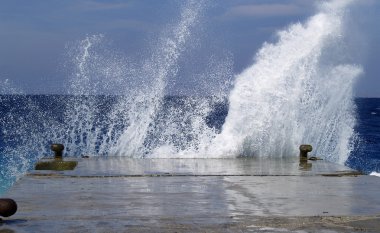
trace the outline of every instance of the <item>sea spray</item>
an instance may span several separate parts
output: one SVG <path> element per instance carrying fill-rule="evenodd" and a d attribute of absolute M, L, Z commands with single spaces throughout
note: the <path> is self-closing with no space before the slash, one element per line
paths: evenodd
<path fill-rule="evenodd" d="M 279 156 L 296 155 L 299 144 L 308 142 L 314 146 L 316 155 L 341 163 L 345 161 L 350 152 L 354 136 L 354 106 L 352 102 L 352 88 L 361 68 L 340 62 L 344 59 L 344 50 L 341 45 L 344 40 L 344 17 L 348 1 L 333 1 L 321 5 L 320 12 L 303 24 L 298 23 L 279 33 L 279 41 L 274 44 L 266 43 L 256 56 L 256 62 L 236 78 L 235 86 L 229 97 L 229 112 L 221 132 L 209 119 L 214 113 L 224 120 L 215 109 L 222 108 L 225 113 L 224 85 L 220 90 L 211 90 L 211 97 L 164 97 L 169 80 L 178 74 L 178 60 L 192 39 L 191 35 L 202 13 L 204 2 L 190 1 L 184 4 L 178 24 L 163 33 L 156 48 L 138 67 L 126 58 L 108 49 L 103 35 L 91 35 L 77 42 L 69 50 L 69 59 L 73 66 L 66 96 L 28 96 L 5 82 L 0 84 L 2 95 L 0 101 L 5 114 L 1 118 L 1 179 L 10 181 L 4 185 L 9 186 L 16 177 L 23 174 L 41 157 L 50 153 L 49 143 L 63 143 L 68 148 L 65 152 L 71 156 L 90 155 L 114 155 L 136 157 L 165 157 L 174 158 L 204 157 L 269 156 Z M 225 79 L 230 77 L 232 61 L 210 62 L 211 69 L 202 76 Z M 215 88 L 205 83 L 207 90 Z M 136 80 L 140 80 L 139 85 L 133 85 Z M 102 95 L 115 92 L 114 96 Z"/>
<path fill-rule="evenodd" d="M 278 33 L 278 42 L 272 44 L 266 42 L 256 56 L 255 63 L 237 76 L 234 88 L 229 97 L 229 111 L 221 134 L 217 136 L 210 152 L 223 156 L 268 156 L 277 157 L 297 155 L 297 149 L 300 144 L 312 144 L 315 149 L 313 153 L 331 161 L 343 163 L 351 151 L 350 142 L 353 138 L 355 121 L 352 89 L 356 78 L 361 72 L 361 68 L 354 65 L 342 64 L 338 61 L 343 60 L 345 54 L 341 45 L 344 41 L 344 20 L 347 7 L 353 1 L 344 1 L 338 0 L 321 4 L 318 13 L 310 18 L 305 24 L 297 23 Z"/>
<path fill-rule="evenodd" d="M 97 61 L 92 61 L 98 57 L 93 48 L 102 42 L 103 36 L 101 35 L 87 36 L 84 40 L 79 42 L 79 45 L 74 47 L 79 49 L 73 57 L 73 63 L 76 64 L 74 73 L 70 82 L 69 95 L 76 96 L 67 104 L 68 106 L 67 110 L 65 113 L 65 118 L 68 127 L 66 129 L 65 136 L 67 140 L 66 143 L 66 149 L 69 153 L 76 154 L 80 154 L 83 152 L 90 154 L 97 154 L 95 149 L 100 127 L 97 127 L 95 116 L 98 110 L 95 95 L 98 94 L 96 88 L 99 85 L 95 78 L 100 74 L 93 72 L 98 70 L 97 66 L 99 65 Z"/>
<path fill-rule="evenodd" d="M 144 79 L 150 81 L 144 86 L 135 92 L 128 113 L 128 117 L 129 125 L 118 140 L 116 145 L 109 152 L 114 155 L 120 155 L 134 157 L 143 157 L 150 151 L 146 144 L 147 135 L 154 127 L 154 120 L 157 114 L 161 109 L 167 83 L 169 78 L 173 78 L 176 74 L 178 69 L 177 65 L 178 59 L 184 49 L 186 44 L 190 38 L 192 30 L 198 21 L 201 13 L 204 7 L 204 1 L 189 1 L 184 4 L 178 24 L 174 26 L 172 30 L 166 31 L 161 38 L 157 48 L 152 55 L 143 65 L 140 74 Z M 127 105 L 121 100 L 121 107 L 123 108 Z"/>
<path fill-rule="evenodd" d="M 62 137 L 57 139 L 57 141 L 65 144 L 67 152 L 74 155 L 105 155 L 108 151 L 109 145 L 103 141 L 115 134 L 113 130 L 122 118 L 113 122 L 110 118 L 109 113 L 113 106 L 113 99 L 110 94 L 117 96 L 127 91 L 128 81 L 133 66 L 124 55 L 113 50 L 111 45 L 102 34 L 87 36 L 82 40 L 67 44 L 66 66 L 70 75 L 66 86 L 68 95 L 72 97 L 65 105 L 64 120 L 66 126 L 62 129 L 57 129 L 62 132 Z M 128 107 L 123 110 L 127 111 Z"/>
<path fill-rule="evenodd" d="M 0 119 L 0 185 L 0 193 L 12 184 L 18 178 L 31 168 L 35 162 L 48 153 L 48 147 L 52 139 L 57 137 L 55 127 L 60 128 L 61 126 L 58 118 L 51 110 L 55 109 L 47 104 L 45 109 L 37 103 L 46 96 L 37 96 L 27 95 L 17 88 L 8 80 L 0 81 L 0 108 L 2 113 Z"/>
<path fill-rule="evenodd" d="M 69 95 L 73 97 L 66 103 L 64 117 L 64 127 L 57 129 L 60 133 L 56 141 L 65 144 L 67 153 L 75 156 L 84 155 L 112 155 L 138 157 L 145 157 L 156 145 L 150 141 L 152 131 L 156 130 L 155 123 L 162 108 L 168 80 L 173 78 L 177 74 L 179 58 L 191 40 L 192 32 L 198 22 L 205 4 L 203 1 L 189 1 L 182 5 L 179 21 L 164 30 L 156 43 L 152 43 L 152 48 L 149 55 L 138 65 L 127 58 L 119 55 L 108 46 L 104 35 L 94 35 L 88 36 L 82 40 L 69 44 L 67 50 L 71 77 L 67 86 Z M 159 137 L 160 132 L 155 132 L 155 136 Z M 112 97 L 107 95 L 112 93 Z"/>
<path fill-rule="evenodd" d="M 208 120 L 218 106 L 224 106 L 225 85 L 219 90 L 211 91 L 212 97 L 165 97 L 168 81 L 177 76 L 179 59 L 188 44 L 192 42 L 192 32 L 197 24 L 204 7 L 204 1 L 190 1 L 184 3 L 178 23 L 164 31 L 152 52 L 139 66 L 130 63 L 128 59 L 108 49 L 103 35 L 91 35 L 71 45 L 68 53 L 72 67 L 66 102 L 63 107 L 63 119 L 47 117 L 32 117 L 43 123 L 45 134 L 36 133 L 38 140 L 36 151 L 44 145 L 43 154 L 48 154 L 46 148 L 50 142 L 63 143 L 67 148 L 66 152 L 72 156 L 89 155 L 112 155 L 136 157 L 234 157 L 243 155 L 276 156 L 296 155 L 299 144 L 304 143 L 313 144 L 316 155 L 328 158 L 332 161 L 343 162 L 349 153 L 352 139 L 354 135 L 353 127 L 355 123 L 352 100 L 352 87 L 356 77 L 360 72 L 360 68 L 338 62 L 344 53 L 340 45 L 344 37 L 344 18 L 348 1 L 333 1 L 321 5 L 320 12 L 303 24 L 299 23 L 292 25 L 286 30 L 279 32 L 279 41 L 274 44 L 265 44 L 256 57 L 256 62 L 236 78 L 235 86 L 229 97 L 229 113 L 221 132 Z M 231 72 L 231 60 L 212 62 L 210 70 L 202 76 L 229 79 Z M 114 91 L 115 96 L 100 96 Z M 35 111 L 39 112 L 38 108 L 31 107 L 31 112 Z"/>
<path fill-rule="evenodd" d="M 189 87 L 194 95 L 187 96 L 166 96 L 162 110 L 157 115 L 154 121 L 155 125 L 154 129 L 149 133 L 146 145 L 149 152 L 149 157 L 160 158 L 208 158 L 207 149 L 214 138 L 219 133 L 227 111 L 227 101 L 226 96 L 231 85 L 232 71 L 232 60 L 230 54 L 224 54 L 219 57 L 211 57 L 207 64 L 206 70 L 197 70 L 198 74 L 194 78 L 199 81 L 201 86 L 198 93 L 193 88 L 193 86 Z"/>

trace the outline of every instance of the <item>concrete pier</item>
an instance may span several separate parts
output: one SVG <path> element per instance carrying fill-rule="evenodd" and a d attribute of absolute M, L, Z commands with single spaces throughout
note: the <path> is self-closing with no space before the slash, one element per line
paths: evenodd
<path fill-rule="evenodd" d="M 15 200 L 19 208 L 15 215 L 0 221 L 0 232 L 380 232 L 380 178 L 362 175 L 346 167 L 322 161 L 308 161 L 306 166 L 297 158 L 277 159 L 135 159 L 113 157 L 109 158 L 90 158 L 76 159 L 79 165 L 72 171 L 32 171 L 16 183 L 5 196 Z"/>

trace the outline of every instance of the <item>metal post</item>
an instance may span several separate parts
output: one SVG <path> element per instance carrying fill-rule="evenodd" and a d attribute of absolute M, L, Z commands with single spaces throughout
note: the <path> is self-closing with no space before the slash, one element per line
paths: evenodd
<path fill-rule="evenodd" d="M 55 159 L 62 159 L 63 154 L 64 146 L 63 144 L 52 144 L 51 146 L 51 150 L 55 152 Z"/>
<path fill-rule="evenodd" d="M 310 145 L 300 145 L 299 150 L 300 148 L 300 161 L 303 162 L 308 160 L 308 152 L 311 152 L 312 150 L 312 146 Z"/>

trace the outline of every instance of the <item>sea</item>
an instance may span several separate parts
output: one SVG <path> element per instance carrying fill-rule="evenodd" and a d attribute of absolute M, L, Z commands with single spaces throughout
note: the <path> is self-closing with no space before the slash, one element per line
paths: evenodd
<path fill-rule="evenodd" d="M 348 166 L 352 168 L 363 172 L 367 174 L 380 172 L 380 98 L 358 98 L 355 100 L 356 106 L 356 116 L 357 122 L 355 127 L 355 131 L 358 135 L 358 139 L 357 144 L 354 151 L 350 155 L 345 163 Z"/>

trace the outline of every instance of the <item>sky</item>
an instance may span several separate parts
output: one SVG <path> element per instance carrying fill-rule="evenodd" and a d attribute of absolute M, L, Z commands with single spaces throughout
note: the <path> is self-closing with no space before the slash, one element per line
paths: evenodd
<path fill-rule="evenodd" d="M 65 84 L 73 69 L 68 65 L 70 46 L 90 35 L 103 35 L 107 42 L 105 48 L 133 63 L 146 57 L 159 37 L 178 20 L 183 0 L 21 0 L 0 0 L 0 80 L 10 80 L 14 86 L 26 93 L 40 94 L 65 93 Z M 201 73 L 209 66 L 231 66 L 231 76 L 239 73 L 253 63 L 254 57 L 264 42 L 276 42 L 276 32 L 287 27 L 290 23 L 303 22 L 316 12 L 316 0 L 208 0 L 188 47 L 180 62 L 179 80 L 175 87 L 179 89 L 185 86 L 193 85 L 195 89 L 202 87 L 187 77 L 192 72 Z M 372 0 L 360 0 L 349 11 L 350 16 L 349 35 L 350 48 L 347 52 L 352 61 L 362 66 L 364 71 L 355 88 L 355 95 L 359 97 L 380 97 L 380 67 L 379 62 L 380 42 L 380 1 Z"/>

